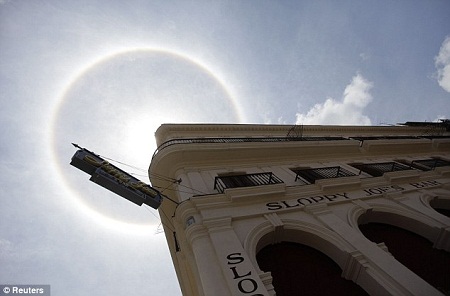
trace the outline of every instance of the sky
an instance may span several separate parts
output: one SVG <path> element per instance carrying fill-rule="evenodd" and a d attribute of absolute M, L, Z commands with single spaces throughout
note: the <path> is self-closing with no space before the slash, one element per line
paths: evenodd
<path fill-rule="evenodd" d="M 157 211 L 145 206 L 140 207 L 90 182 L 88 175 L 68 164 L 75 151 L 72 141 L 94 152 L 148 183 L 147 170 L 156 146 L 153 133 L 163 123 L 226 123 L 388 125 L 410 121 L 433 121 L 450 116 L 450 2 L 442 0 L 319 1 L 155 1 L 133 0 L 126 1 L 0 0 L 0 131 L 1 135 L 0 158 L 0 284 L 49 284 L 53 295 L 181 295 Z"/>

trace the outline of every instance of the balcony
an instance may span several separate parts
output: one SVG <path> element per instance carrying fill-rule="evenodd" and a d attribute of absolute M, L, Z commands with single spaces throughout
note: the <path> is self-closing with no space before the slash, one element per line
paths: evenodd
<path fill-rule="evenodd" d="M 201 144 L 234 143 L 257 143 L 264 142 L 268 143 L 281 142 L 311 141 L 348 141 L 349 139 L 342 137 L 249 137 L 227 138 L 221 138 L 208 137 L 204 138 L 184 138 L 172 139 L 167 141 L 163 143 L 158 147 L 154 153 L 153 157 L 160 151 L 170 146 L 178 144 Z"/>
<path fill-rule="evenodd" d="M 232 188 L 243 187 L 258 186 L 283 183 L 283 181 L 276 176 L 270 172 L 265 173 L 249 174 L 219 176 L 215 178 L 214 189 L 218 190 L 220 193 L 224 193 L 225 189 Z"/>
<path fill-rule="evenodd" d="M 416 160 L 411 163 L 411 166 L 418 169 L 425 171 L 428 171 L 433 170 L 437 167 L 450 166 L 450 161 L 438 158 L 429 158 L 431 159 Z"/>
<path fill-rule="evenodd" d="M 409 166 L 404 165 L 396 162 L 385 162 L 383 163 L 378 163 L 356 164 L 350 164 L 350 165 L 371 176 L 376 177 L 382 176 L 384 173 L 398 171 L 411 170 L 413 169 Z"/>
<path fill-rule="evenodd" d="M 303 179 L 311 184 L 315 183 L 316 180 L 342 177 L 355 176 L 355 174 L 347 170 L 346 170 L 339 166 L 334 167 L 316 168 L 306 168 L 292 169 L 296 174 L 295 182 L 299 179 Z"/>

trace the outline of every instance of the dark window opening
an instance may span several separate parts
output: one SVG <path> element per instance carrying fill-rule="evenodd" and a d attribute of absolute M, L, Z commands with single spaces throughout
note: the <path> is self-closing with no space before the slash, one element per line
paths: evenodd
<path fill-rule="evenodd" d="M 384 242 L 388 248 L 388 250 L 397 260 L 430 284 L 445 294 L 450 296 L 450 283 L 449 279 L 450 271 L 450 253 L 433 248 L 431 242 L 421 236 L 407 230 L 392 225 L 380 223 L 359 224 L 360 231 L 370 240 L 376 243 Z"/>
<path fill-rule="evenodd" d="M 244 187 L 266 185 L 283 183 L 283 181 L 276 176 L 270 172 L 266 172 L 268 173 L 249 174 L 233 175 L 219 176 L 215 178 L 214 190 L 215 188 L 221 193 L 223 193 L 225 189 L 230 188 Z"/>
<path fill-rule="evenodd" d="M 266 272 L 270 271 L 273 278 L 273 285 L 277 296 L 324 295 L 368 295 L 362 288 L 352 281 L 344 279 L 341 275 L 342 271 L 340 267 L 331 259 L 320 251 L 305 245 L 287 242 L 271 245 L 264 248 L 258 253 L 256 258 L 259 266 L 262 270 Z"/>
<path fill-rule="evenodd" d="M 385 162 L 383 163 L 379 163 L 357 164 L 349 164 L 352 166 L 374 177 L 378 177 L 383 175 L 384 173 L 389 172 L 398 171 L 409 170 L 413 169 L 411 167 L 395 162 Z"/>
<path fill-rule="evenodd" d="M 347 170 L 346 170 L 339 166 L 334 167 L 316 168 L 300 168 L 292 169 L 296 174 L 295 182 L 300 178 L 301 178 L 312 184 L 317 180 L 322 179 L 334 178 L 351 176 L 355 176 L 355 174 Z"/>
<path fill-rule="evenodd" d="M 448 217 L 450 217 L 450 199 L 441 198 L 437 198 L 430 201 L 430 205 L 433 209 L 439 213 Z"/>
<path fill-rule="evenodd" d="M 434 208 L 434 210 L 441 214 L 446 216 L 450 218 L 450 209 L 436 208 Z"/>

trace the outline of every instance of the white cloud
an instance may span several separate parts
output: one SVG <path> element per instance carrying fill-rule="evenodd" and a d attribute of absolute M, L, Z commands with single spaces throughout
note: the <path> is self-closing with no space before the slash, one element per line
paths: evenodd
<path fill-rule="evenodd" d="M 447 36 L 441 46 L 440 50 L 438 54 L 435 58 L 435 64 L 437 71 L 437 79 L 439 84 L 442 88 L 448 92 L 450 92 L 450 36 Z"/>
<path fill-rule="evenodd" d="M 372 97 L 369 91 L 372 87 L 374 85 L 358 73 L 352 80 L 350 84 L 345 88 L 342 100 L 338 101 L 332 98 L 328 98 L 323 104 L 317 104 L 305 114 L 301 113 L 296 114 L 297 119 L 295 124 L 329 124 L 352 125 L 371 125 L 371 120 L 367 116 L 363 114 L 364 108 L 372 101 Z"/>

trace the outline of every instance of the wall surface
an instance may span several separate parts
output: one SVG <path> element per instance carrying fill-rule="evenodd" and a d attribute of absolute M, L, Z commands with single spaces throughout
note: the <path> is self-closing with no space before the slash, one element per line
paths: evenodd
<path fill-rule="evenodd" d="M 160 148 L 152 161 L 149 172 L 153 186 L 164 189 L 163 193 L 174 201 L 166 199 L 159 210 L 183 295 L 275 295 L 277 288 L 273 283 L 272 273 L 261 269 L 256 256 L 264 247 L 283 242 L 295 243 L 311 247 L 329 257 L 341 269 L 341 277 L 358 285 L 370 295 L 442 295 L 447 287 L 434 287 L 397 260 L 384 243 L 375 243 L 364 236 L 358 225 L 376 222 L 396 226 L 423 237 L 437 250 L 441 250 L 448 256 L 450 249 L 450 218 L 436 211 L 435 208 L 450 209 L 450 139 L 445 131 L 434 130 L 431 136 L 427 127 L 347 127 L 305 126 L 291 138 L 293 126 L 237 125 L 163 125 L 156 134 Z M 378 176 L 373 176 L 373 168 L 385 170 Z"/>

